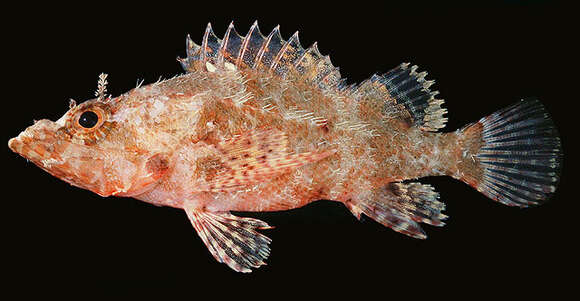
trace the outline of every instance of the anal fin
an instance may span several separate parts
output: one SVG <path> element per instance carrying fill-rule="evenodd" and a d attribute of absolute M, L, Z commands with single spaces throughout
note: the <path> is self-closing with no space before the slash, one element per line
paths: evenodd
<path fill-rule="evenodd" d="M 271 239 L 255 231 L 258 229 L 267 229 L 271 228 L 267 223 L 253 218 L 239 217 L 230 214 L 226 212 L 218 213 L 214 213 L 192 210 L 186 210 L 187 215 L 198 234 L 210 252 L 218 262 L 225 263 L 235 271 L 247 273 L 252 271 L 251 268 L 257 268 L 266 264 L 265 261 L 269 255 L 270 251 L 269 245 Z"/>
<path fill-rule="evenodd" d="M 439 195 L 430 185 L 417 183 L 391 183 L 372 193 L 362 196 L 357 200 L 353 200 L 346 204 L 356 217 L 362 213 L 380 223 L 396 231 L 415 238 L 425 239 L 426 235 L 418 223 L 425 223 L 436 226 L 444 226 L 443 220 L 448 217 L 440 212 L 446 207 L 443 203 L 438 201 Z"/>

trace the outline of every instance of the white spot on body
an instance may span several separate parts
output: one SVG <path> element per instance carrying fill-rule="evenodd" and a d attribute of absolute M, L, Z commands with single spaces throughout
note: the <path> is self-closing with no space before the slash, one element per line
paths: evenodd
<path fill-rule="evenodd" d="M 230 71 L 235 71 L 237 69 L 236 66 L 228 62 L 225 62 L 224 65 L 225 68 Z"/>
<path fill-rule="evenodd" d="M 206 65 L 207 71 L 211 72 L 215 72 L 217 69 L 214 65 L 209 62 L 206 62 Z"/>
<path fill-rule="evenodd" d="M 166 107 L 163 101 L 157 100 L 153 101 L 153 102 L 151 110 L 149 110 L 149 114 L 151 118 L 156 118 L 162 113 L 165 111 Z"/>
<path fill-rule="evenodd" d="M 55 158 L 48 158 L 50 159 L 45 159 L 41 161 L 45 168 L 50 168 L 53 166 L 51 165 L 60 164 L 64 163 L 63 161 L 54 159 Z"/>

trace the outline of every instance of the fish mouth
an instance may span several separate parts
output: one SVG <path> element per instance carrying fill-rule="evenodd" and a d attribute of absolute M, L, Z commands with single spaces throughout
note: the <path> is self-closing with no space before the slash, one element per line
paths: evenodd
<path fill-rule="evenodd" d="M 28 159 L 28 154 L 32 152 L 28 146 L 32 137 L 28 138 L 28 133 L 25 131 L 18 135 L 19 136 L 13 138 L 8 141 L 8 146 L 13 152 L 18 154 Z"/>
<path fill-rule="evenodd" d="M 19 136 L 13 138 L 8 141 L 8 147 L 14 152 L 31 161 L 39 161 L 53 157 L 55 156 L 54 151 L 56 139 L 55 138 L 55 128 L 54 130 L 55 123 L 49 120 L 41 120 L 36 122 L 18 135 Z"/>
<path fill-rule="evenodd" d="M 16 153 L 20 153 L 22 147 L 22 143 L 19 137 L 13 137 L 15 138 L 11 138 L 8 142 L 8 146 L 12 151 Z"/>

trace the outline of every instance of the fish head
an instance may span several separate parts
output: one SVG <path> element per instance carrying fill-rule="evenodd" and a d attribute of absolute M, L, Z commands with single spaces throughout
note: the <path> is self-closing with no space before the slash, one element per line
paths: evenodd
<path fill-rule="evenodd" d="M 55 122 L 46 119 L 35 121 L 33 125 L 27 128 L 16 137 L 9 140 L 9 148 L 20 155 L 54 176 L 75 186 L 92 191 L 102 196 L 117 195 L 129 195 L 140 192 L 155 181 L 151 177 L 158 177 L 158 171 L 150 168 L 155 168 L 162 171 L 167 167 L 166 157 L 155 156 L 145 150 L 130 150 L 133 139 L 126 125 L 115 120 L 115 113 L 119 106 L 119 99 L 109 99 L 105 101 L 99 98 L 86 101 L 78 105 L 72 103 L 69 109 L 60 119 Z"/>

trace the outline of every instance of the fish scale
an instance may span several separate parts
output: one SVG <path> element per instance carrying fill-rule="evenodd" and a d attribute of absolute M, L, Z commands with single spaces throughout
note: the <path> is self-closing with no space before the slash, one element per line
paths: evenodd
<path fill-rule="evenodd" d="M 45 120 L 38 121 L 9 142 L 9 147 L 55 177 L 103 196 L 132 197 L 152 204 L 183 209 L 212 256 L 236 271 L 247 272 L 264 265 L 270 253 L 270 239 L 258 231 L 271 228 L 265 221 L 232 215 L 229 211 L 276 211 L 297 208 L 320 199 L 334 200 L 343 204 L 358 218 L 364 215 L 402 234 L 421 239 L 427 236 L 420 224 L 444 226 L 445 206 L 432 186 L 419 183 L 416 179 L 428 176 L 450 176 L 468 184 L 495 201 L 511 206 L 526 207 L 543 203 L 553 194 L 557 187 L 563 154 L 557 130 L 542 104 L 536 99 L 521 101 L 453 132 L 440 132 L 447 122 L 444 102 L 431 87 L 435 81 L 426 79 L 427 73 L 408 63 L 404 63 L 381 75 L 376 74 L 359 84 L 348 85 L 330 59 L 319 52 L 316 43 L 305 49 L 300 44 L 297 31 L 286 41 L 282 39 L 278 26 L 265 37 L 255 22 L 245 36 L 239 35 L 231 23 L 222 39 L 217 38 L 209 23 L 199 45 L 186 36 L 186 58 L 177 58 L 187 73 L 172 78 L 136 88 L 116 97 L 106 95 L 107 75 L 100 75 L 95 98 L 77 105 L 71 101 L 69 110 L 56 122 Z"/>

